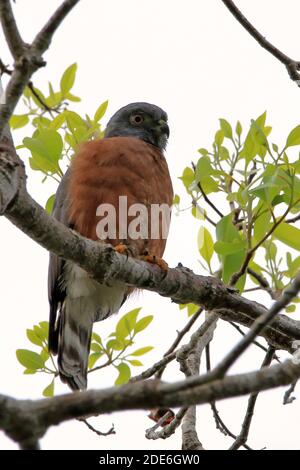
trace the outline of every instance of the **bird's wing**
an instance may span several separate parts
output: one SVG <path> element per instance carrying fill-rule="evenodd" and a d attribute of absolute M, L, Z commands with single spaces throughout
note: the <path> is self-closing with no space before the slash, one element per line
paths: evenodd
<path fill-rule="evenodd" d="M 65 261 L 54 253 L 50 253 L 48 273 L 48 297 L 50 306 L 49 325 L 49 351 L 55 354 L 57 353 L 58 343 L 58 326 L 56 323 L 57 312 L 61 305 L 65 297 L 65 290 L 61 282 Z M 52 216 L 65 225 L 70 226 L 68 219 L 68 187 L 70 175 L 70 170 L 68 169 L 60 183 L 56 195 Z"/>

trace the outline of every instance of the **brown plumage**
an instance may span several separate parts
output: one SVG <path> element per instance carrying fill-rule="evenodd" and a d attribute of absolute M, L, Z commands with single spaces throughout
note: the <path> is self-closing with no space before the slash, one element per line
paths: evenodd
<path fill-rule="evenodd" d="M 69 190 L 70 204 L 69 219 L 75 230 L 90 239 L 97 240 L 96 226 L 100 219 L 96 214 L 97 207 L 101 204 L 106 203 L 112 204 L 116 209 L 117 238 L 106 240 L 115 246 L 124 240 L 119 238 L 119 195 L 127 196 L 128 207 L 138 202 L 148 207 L 150 222 L 150 204 L 167 204 L 171 207 L 173 196 L 173 192 L 167 164 L 163 153 L 157 148 L 141 140 L 130 137 L 114 137 L 106 139 L 89 142 L 82 145 L 71 167 Z M 162 257 L 165 247 L 166 239 L 150 239 L 133 240 L 127 239 L 126 241 L 136 255 L 141 255 L 146 251 L 158 257 Z M 128 225 L 133 220 L 135 216 L 128 216 Z M 151 223 L 149 223 L 149 238 L 151 231 Z"/>
<path fill-rule="evenodd" d="M 158 258 L 162 257 L 167 239 L 162 237 L 160 217 L 160 230 L 157 238 L 152 237 L 151 212 L 152 205 L 172 205 L 173 191 L 167 165 L 163 152 L 169 133 L 166 113 L 156 106 L 145 103 L 134 103 L 118 110 L 109 122 L 103 139 L 82 144 L 60 184 L 56 195 L 53 216 L 66 225 L 88 238 L 96 241 L 100 238 L 98 229 L 100 220 L 105 221 L 105 215 L 97 215 L 98 206 L 109 203 L 116 211 L 116 235 L 104 240 L 114 246 L 125 244 L 130 255 L 135 256 L 142 255 L 146 252 Z M 93 323 L 104 319 L 118 311 L 132 290 L 123 283 L 112 281 L 107 284 L 101 284 L 90 278 L 86 272 L 73 263 L 62 259 L 51 253 L 49 267 L 48 286 L 50 309 L 49 334 L 49 350 L 54 354 L 58 354 L 58 366 L 61 379 L 73 389 L 84 389 L 87 385 L 87 369 Z M 119 224 L 119 196 L 126 196 L 128 209 L 134 204 L 143 204 L 144 210 L 143 217 L 150 221 L 148 232 L 141 237 L 124 235 L 124 224 Z M 137 213 L 128 217 L 126 228 L 136 218 Z M 124 209 L 120 213 L 124 215 Z"/>

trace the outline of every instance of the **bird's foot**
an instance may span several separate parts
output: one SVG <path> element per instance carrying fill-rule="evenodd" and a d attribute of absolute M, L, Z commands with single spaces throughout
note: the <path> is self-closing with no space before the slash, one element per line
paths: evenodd
<path fill-rule="evenodd" d="M 167 272 L 168 270 L 168 265 L 163 259 L 151 254 L 146 251 L 143 255 L 140 256 L 140 259 L 147 262 L 154 264 L 155 264 L 161 268 L 164 272 Z"/>
<path fill-rule="evenodd" d="M 120 243 L 114 247 L 114 250 L 118 252 L 120 254 L 129 256 L 131 253 L 130 249 L 127 244 L 122 243 Z"/>

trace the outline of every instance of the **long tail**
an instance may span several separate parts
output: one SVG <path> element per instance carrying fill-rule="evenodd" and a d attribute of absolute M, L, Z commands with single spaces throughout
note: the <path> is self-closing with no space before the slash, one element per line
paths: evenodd
<path fill-rule="evenodd" d="M 64 305 L 61 311 L 60 316 L 58 348 L 58 361 L 59 373 L 62 381 L 68 384 L 72 390 L 85 389 L 87 388 L 87 370 L 93 324 L 92 319 L 86 317 L 84 322 L 80 321 L 72 316 L 72 302 Z"/>

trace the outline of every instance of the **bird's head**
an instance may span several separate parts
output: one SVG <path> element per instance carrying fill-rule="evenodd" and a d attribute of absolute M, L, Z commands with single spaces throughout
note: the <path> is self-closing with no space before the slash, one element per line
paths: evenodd
<path fill-rule="evenodd" d="M 132 103 L 120 109 L 112 116 L 107 125 L 105 132 L 105 137 L 125 136 L 138 138 L 163 150 L 165 149 L 169 135 L 169 128 L 167 123 L 168 117 L 165 111 L 155 105 L 138 101 L 137 103 Z"/>

